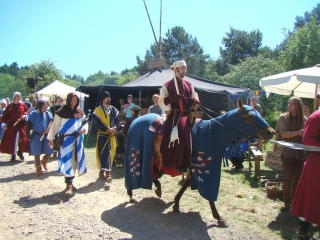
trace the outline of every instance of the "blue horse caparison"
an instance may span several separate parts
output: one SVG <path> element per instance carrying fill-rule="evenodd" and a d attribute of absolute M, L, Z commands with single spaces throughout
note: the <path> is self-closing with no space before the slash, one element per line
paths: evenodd
<path fill-rule="evenodd" d="M 206 199 L 212 202 L 217 200 L 220 184 L 221 160 L 226 148 L 231 142 L 237 138 L 250 137 L 257 137 L 258 134 L 265 134 L 261 137 L 267 138 L 271 137 L 268 131 L 269 124 L 251 107 L 243 105 L 239 108 L 232 110 L 221 116 L 208 120 L 202 120 L 194 124 L 192 131 L 192 149 L 191 188 L 198 189 L 199 193 Z M 152 168 L 153 140 L 155 133 L 149 130 L 150 125 L 159 116 L 155 114 L 148 114 L 134 120 L 128 132 L 128 136 L 127 147 L 125 157 L 125 184 L 128 191 L 140 188 L 148 189 L 152 189 Z"/>
<path fill-rule="evenodd" d="M 213 119 L 200 121 L 193 126 L 192 131 L 192 152 L 191 187 L 198 190 L 202 197 L 213 202 L 217 200 L 220 183 L 221 165 L 222 158 L 226 148 L 232 141 L 238 138 L 249 137 L 256 137 L 258 129 L 266 129 L 269 125 L 260 115 L 259 113 L 249 106 L 245 106 L 241 116 L 238 109 L 233 110 L 219 117 Z M 251 124 L 245 123 L 243 117 L 253 118 Z"/>

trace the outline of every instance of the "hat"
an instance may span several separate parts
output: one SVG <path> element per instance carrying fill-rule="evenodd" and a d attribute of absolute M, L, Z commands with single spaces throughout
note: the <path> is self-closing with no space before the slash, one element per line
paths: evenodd
<path fill-rule="evenodd" d="M 102 100 L 105 98 L 109 97 L 110 99 L 111 97 L 111 95 L 109 91 L 104 91 L 102 95 Z"/>
<path fill-rule="evenodd" d="M 5 99 L 1 99 L 0 102 L 0 104 L 5 104 L 3 105 L 7 106 L 7 103 Z"/>
<path fill-rule="evenodd" d="M 187 67 L 187 65 L 185 61 L 186 60 L 178 60 L 180 61 L 175 61 L 171 67 L 170 68 L 172 69 L 180 67 Z"/>
<path fill-rule="evenodd" d="M 320 97 L 320 93 L 319 91 L 316 95 L 317 98 Z"/>
<path fill-rule="evenodd" d="M 20 96 L 21 98 L 21 93 L 19 92 L 14 92 L 13 95 L 13 100 L 16 96 Z"/>
<path fill-rule="evenodd" d="M 134 96 L 131 94 L 130 93 L 127 97 L 127 98 L 130 97 L 132 98 Z"/>
<path fill-rule="evenodd" d="M 137 113 L 139 113 L 140 109 L 141 108 L 137 105 L 132 105 L 130 108 L 130 110 L 132 110 Z"/>

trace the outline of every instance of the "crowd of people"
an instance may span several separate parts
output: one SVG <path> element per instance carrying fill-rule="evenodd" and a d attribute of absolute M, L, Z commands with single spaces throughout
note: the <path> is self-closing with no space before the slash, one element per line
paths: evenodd
<path fill-rule="evenodd" d="M 48 101 L 40 99 L 33 105 L 28 98 L 22 99 L 21 93 L 14 91 L 11 103 L 9 98 L 0 100 L 0 115 L 1 119 L 0 130 L 0 152 L 10 154 L 12 163 L 17 161 L 17 157 L 24 161 L 24 152 L 34 156 L 35 166 L 35 174 L 40 175 L 47 171 L 49 158 L 53 155 L 58 158 L 58 172 L 64 176 L 66 185 L 65 193 L 71 195 L 76 191 L 73 180 L 77 171 L 79 175 L 86 173 L 87 168 L 84 150 L 83 135 L 88 132 L 88 118 L 79 106 L 79 97 L 73 92 L 68 94 L 64 105 L 62 97 L 57 95 L 54 102 L 50 107 Z M 154 139 L 154 156 L 161 172 L 173 176 L 184 174 L 191 166 L 191 142 L 190 137 L 192 125 L 188 118 L 189 110 L 200 103 L 198 95 L 191 83 L 184 79 L 187 68 L 186 62 L 182 60 L 173 63 L 174 77 L 163 85 L 159 93 L 152 96 L 153 105 L 149 107 L 148 112 L 156 114 L 162 117 L 150 127 L 157 133 Z M 288 148 L 284 148 L 281 156 L 284 169 L 283 192 L 284 210 L 289 211 L 300 219 L 299 239 L 309 239 L 308 230 L 311 222 L 320 226 L 320 208 L 318 202 L 320 198 L 320 154 L 311 152 L 305 152 Z M 119 109 L 111 105 L 111 92 L 105 91 L 93 113 L 92 124 L 97 128 L 96 159 L 99 171 L 98 178 L 109 184 L 112 180 L 112 165 L 116 155 L 117 142 L 116 134 L 121 133 L 125 135 L 129 130 L 132 122 L 140 116 L 140 107 L 134 103 L 132 94 L 127 95 L 127 103 L 121 100 Z M 302 103 L 301 99 L 297 97 L 291 97 L 288 102 L 288 111 L 280 115 L 276 128 L 276 139 L 281 140 L 315 146 L 320 146 L 320 110 L 310 114 L 310 106 Z M 264 114 L 258 100 L 255 96 L 251 101 L 251 106 L 262 115 Z M 320 105 L 320 94 L 317 94 L 317 104 Z"/>

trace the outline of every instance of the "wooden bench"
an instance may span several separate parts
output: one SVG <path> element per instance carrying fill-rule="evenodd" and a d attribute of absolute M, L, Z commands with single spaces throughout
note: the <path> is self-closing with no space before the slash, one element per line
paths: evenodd
<path fill-rule="evenodd" d="M 251 172 L 252 168 L 252 159 L 254 162 L 254 178 L 258 178 L 260 175 L 260 161 L 264 160 L 263 159 L 263 155 L 259 149 L 258 150 L 257 146 L 250 146 L 249 151 L 249 156 L 248 161 L 249 159 L 249 172 Z"/>

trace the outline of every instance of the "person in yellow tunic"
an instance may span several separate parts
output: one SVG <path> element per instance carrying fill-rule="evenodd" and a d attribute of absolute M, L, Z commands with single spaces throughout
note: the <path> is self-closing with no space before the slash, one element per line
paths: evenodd
<path fill-rule="evenodd" d="M 116 151 L 116 134 L 119 124 L 119 113 L 118 109 L 111 105 L 111 95 L 108 91 L 104 91 L 102 95 L 101 103 L 95 110 L 93 116 L 93 123 L 96 127 L 98 129 L 96 147 L 96 157 L 98 168 L 100 169 L 99 174 L 99 178 L 108 182 L 109 184 L 112 180 L 111 172 L 112 166 Z"/>

